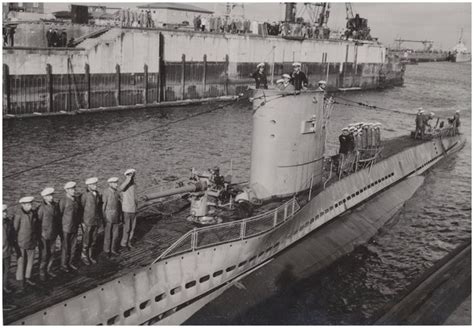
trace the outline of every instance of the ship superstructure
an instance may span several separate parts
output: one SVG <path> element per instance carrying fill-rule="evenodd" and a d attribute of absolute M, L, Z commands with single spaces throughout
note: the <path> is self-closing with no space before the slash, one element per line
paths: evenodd
<path fill-rule="evenodd" d="M 471 54 L 464 43 L 462 35 L 463 35 L 463 30 L 461 30 L 460 37 L 457 44 L 456 45 L 452 50 L 452 56 L 451 60 L 454 62 L 467 62 L 471 61 Z"/>
<path fill-rule="evenodd" d="M 253 97 L 253 138 L 250 182 L 244 185 L 234 185 L 214 171 L 210 174 L 194 173 L 190 182 L 173 190 L 148 193 L 142 206 L 142 218 L 148 215 L 148 228 L 135 250 L 125 254 L 120 261 L 100 267 L 84 276 L 75 276 L 53 287 L 51 294 L 24 295 L 19 301 L 22 307 L 4 313 L 5 323 L 12 324 L 92 325 L 99 324 L 180 324 L 239 281 L 256 280 L 259 272 L 275 262 L 272 275 L 260 282 L 260 287 L 270 290 L 285 259 L 301 245 L 305 236 L 314 236 L 325 252 L 313 251 L 314 262 L 305 265 L 319 270 L 336 258 L 351 250 L 355 244 L 367 241 L 388 219 L 381 219 L 348 229 L 335 218 L 414 176 L 419 175 L 444 158 L 460 149 L 464 144 L 462 137 L 454 134 L 452 129 L 441 129 L 429 140 L 419 140 L 403 137 L 383 141 L 376 152 L 377 156 L 366 160 L 351 159 L 350 166 L 340 162 L 336 166 L 348 168 L 343 175 L 334 173 L 332 160 L 324 157 L 325 137 L 329 113 L 333 106 L 332 99 L 322 91 L 307 91 L 290 94 L 274 89 L 256 91 Z M 163 202 L 163 197 L 169 197 L 174 194 L 181 196 Z"/>

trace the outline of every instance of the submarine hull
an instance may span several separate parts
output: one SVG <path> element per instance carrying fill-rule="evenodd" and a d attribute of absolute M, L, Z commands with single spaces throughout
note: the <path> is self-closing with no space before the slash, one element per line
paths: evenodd
<path fill-rule="evenodd" d="M 359 171 L 332 183 L 301 207 L 293 199 L 283 205 L 285 217 L 277 216 L 283 212 L 271 211 L 272 224 L 260 233 L 233 237 L 226 241 L 186 250 L 157 261 L 149 266 L 127 274 L 68 300 L 66 305 L 60 303 L 16 321 L 13 324 L 128 324 L 170 324 L 195 323 L 201 315 L 208 316 L 212 313 L 219 313 L 220 317 L 214 315 L 212 323 L 218 323 L 245 312 L 251 306 L 284 288 L 286 283 L 316 272 L 371 238 L 390 218 L 407 197 L 414 193 L 418 184 L 410 179 L 421 174 L 447 156 L 461 149 L 465 142 L 461 136 L 452 136 L 412 144 L 368 168 Z M 388 191 L 394 196 L 398 185 L 410 181 L 408 187 L 402 187 L 402 200 L 393 204 L 393 196 L 378 201 L 386 214 L 382 215 L 370 207 L 367 215 L 348 220 L 342 215 L 381 194 Z M 203 242 L 205 237 L 245 231 L 253 221 L 243 221 L 209 228 L 205 233 L 192 231 L 182 237 L 179 249 L 189 241 Z M 234 285 L 240 286 L 254 295 L 237 290 Z M 384 217 L 375 225 L 371 220 Z M 231 307 L 236 313 L 225 314 Z M 293 262 L 299 257 L 305 261 Z"/>

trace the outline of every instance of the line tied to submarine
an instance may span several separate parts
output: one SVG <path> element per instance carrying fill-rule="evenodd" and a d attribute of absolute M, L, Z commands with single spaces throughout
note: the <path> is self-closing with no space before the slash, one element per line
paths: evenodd
<path fill-rule="evenodd" d="M 378 110 L 382 111 L 386 111 L 403 114 L 411 116 L 416 116 L 416 113 L 410 113 L 403 111 L 395 109 L 390 109 L 374 105 L 371 105 L 366 103 L 345 98 L 342 97 L 337 95 L 333 95 L 333 97 L 350 103 L 350 104 L 340 102 L 336 101 L 333 103 L 337 104 L 350 107 L 364 107 L 370 109 Z"/>
<path fill-rule="evenodd" d="M 229 104 L 223 105 L 219 105 L 214 108 L 197 113 L 186 116 L 157 126 L 137 133 L 122 137 L 110 140 L 98 146 L 88 148 L 82 151 L 78 152 L 59 158 L 43 163 L 18 171 L 3 176 L 3 179 L 7 179 L 15 177 L 25 173 L 31 171 L 72 158 L 90 153 L 92 153 L 98 149 L 106 147 L 110 145 L 140 136 L 159 129 L 164 128 L 177 123 L 185 121 L 189 119 L 214 112 L 220 109 L 223 109 L 235 103 L 231 101 Z"/>

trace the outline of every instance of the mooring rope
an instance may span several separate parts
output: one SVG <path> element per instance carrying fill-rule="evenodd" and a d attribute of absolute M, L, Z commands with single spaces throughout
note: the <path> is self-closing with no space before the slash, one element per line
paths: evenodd
<path fill-rule="evenodd" d="M 3 180 L 15 177 L 27 172 L 42 168 L 42 167 L 60 162 L 69 159 L 79 156 L 94 152 L 98 149 L 106 147 L 113 144 L 137 137 L 138 136 L 160 129 L 164 128 L 177 123 L 185 121 L 192 118 L 211 113 L 229 106 L 233 104 L 233 102 L 225 105 L 220 105 L 208 110 L 194 114 L 189 115 L 185 117 L 171 121 L 167 123 L 133 134 L 108 141 L 99 146 L 91 147 L 85 150 L 78 152 L 74 153 L 70 155 L 59 158 L 43 163 L 18 171 L 3 176 Z"/>

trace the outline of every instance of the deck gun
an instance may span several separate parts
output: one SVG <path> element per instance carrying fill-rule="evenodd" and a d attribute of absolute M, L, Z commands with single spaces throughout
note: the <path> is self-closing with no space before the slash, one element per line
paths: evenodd
<path fill-rule="evenodd" d="M 221 221 L 215 214 L 215 208 L 232 208 L 233 204 L 233 199 L 236 193 L 231 186 L 231 175 L 222 176 L 218 167 L 204 171 L 199 171 L 192 168 L 190 177 L 186 185 L 180 186 L 176 188 L 148 194 L 142 198 L 146 201 L 155 200 L 174 195 L 186 194 L 190 202 L 190 215 L 187 220 L 200 224 L 213 224 Z"/>

